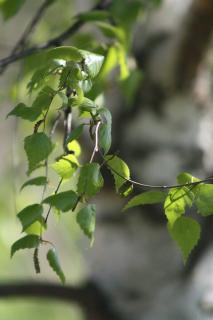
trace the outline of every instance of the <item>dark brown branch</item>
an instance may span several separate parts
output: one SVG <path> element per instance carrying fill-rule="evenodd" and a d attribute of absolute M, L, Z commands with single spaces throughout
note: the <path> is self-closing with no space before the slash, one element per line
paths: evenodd
<path fill-rule="evenodd" d="M 102 290 L 93 283 L 91 282 L 85 284 L 80 287 L 64 286 L 57 284 L 47 283 L 29 282 L 23 281 L 25 282 L 11 283 L 0 284 L 0 298 L 10 298 L 14 297 L 19 298 L 23 297 L 26 298 L 35 298 L 33 297 L 42 298 L 55 299 L 63 301 L 70 303 L 77 303 L 82 308 L 86 315 L 87 319 L 98 320 L 119 320 L 119 318 L 112 313 L 109 299 L 104 294 Z"/>
<path fill-rule="evenodd" d="M 52 0 L 45 0 L 38 9 L 35 15 L 27 26 L 25 30 L 20 38 L 15 45 L 11 52 L 9 57 L 12 57 L 19 52 L 22 52 L 25 46 L 30 35 L 31 35 L 35 28 L 38 23 L 47 9 L 53 2 Z M 0 70 L 0 74 L 2 74 L 6 68 L 8 66 L 6 65 L 4 66 L 2 66 Z"/>
<path fill-rule="evenodd" d="M 33 54 L 37 53 L 41 51 L 52 47 L 59 46 L 67 39 L 76 33 L 85 23 L 84 21 L 80 20 L 77 19 L 73 24 L 62 33 L 58 36 L 54 38 L 49 40 L 45 43 L 37 46 L 32 47 L 22 51 L 9 56 L 0 60 L 0 70 L 3 68 L 7 67 L 8 65 Z M 91 11 L 96 10 L 103 10 L 107 9 L 110 5 L 112 1 L 110 0 L 102 0 L 95 6 L 91 9 Z"/>
<path fill-rule="evenodd" d="M 189 88 L 191 84 L 196 75 L 199 66 L 205 54 L 207 48 L 209 44 L 213 29 L 213 0 L 194 0 L 185 17 L 185 22 L 182 27 L 182 32 L 178 46 L 177 58 L 175 72 L 176 79 L 175 80 L 175 87 L 180 90 Z"/>

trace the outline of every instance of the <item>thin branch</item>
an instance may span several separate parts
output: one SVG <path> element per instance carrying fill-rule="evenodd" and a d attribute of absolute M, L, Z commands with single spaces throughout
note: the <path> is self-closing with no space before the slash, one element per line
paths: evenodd
<path fill-rule="evenodd" d="M 55 190 L 54 194 L 55 196 L 58 192 L 63 180 L 63 178 L 61 178 Z M 48 218 L 52 208 L 52 205 L 50 205 L 45 219 L 45 223 L 47 223 Z"/>
<path fill-rule="evenodd" d="M 75 18 L 76 19 L 77 19 L 72 25 L 59 35 L 49 40 L 45 43 L 37 46 L 33 46 L 33 47 L 27 49 L 4 58 L 0 60 L 0 69 L 5 68 L 10 64 L 14 62 L 41 51 L 52 47 L 61 45 L 64 41 L 75 34 L 85 23 L 85 21 Z M 111 4 L 113 0 L 101 0 L 97 5 L 93 7 L 90 11 L 97 10 L 104 10 L 108 8 Z"/>
<path fill-rule="evenodd" d="M 98 121 L 98 122 L 95 129 L 95 143 L 93 151 L 89 162 L 92 163 L 95 155 L 99 150 L 99 141 L 98 136 L 99 128 L 101 124 L 101 121 Z"/>
<path fill-rule="evenodd" d="M 12 57 L 19 52 L 19 53 L 22 52 L 25 46 L 30 35 L 31 35 L 35 28 L 38 23 L 41 19 L 47 9 L 53 2 L 52 0 L 45 0 L 38 9 L 35 15 L 27 26 L 22 35 L 15 45 L 10 54 L 9 57 Z M 0 70 L 0 74 L 3 74 L 4 70 L 6 69 L 7 65 L 3 65 Z"/>
<path fill-rule="evenodd" d="M 93 282 L 89 282 L 79 287 L 67 286 L 63 286 L 59 284 L 25 281 L 21 282 L 15 283 L 8 283 L 0 284 L 0 298 L 10 298 L 14 297 L 19 298 L 24 297 L 24 299 L 35 298 L 45 298 L 49 299 L 51 298 L 70 303 L 77 303 L 81 307 L 82 307 L 87 319 L 104 320 L 117 320 L 121 319 L 116 315 L 116 317 L 111 308 L 109 298 L 105 296 L 102 290 Z"/>
<path fill-rule="evenodd" d="M 165 190 L 174 188 L 178 188 L 194 186 L 207 182 L 209 182 L 213 180 L 213 177 L 208 177 L 204 179 L 194 182 L 187 183 L 183 184 L 165 185 L 154 185 L 142 183 L 125 177 L 116 170 L 110 166 L 109 161 L 110 160 L 103 162 L 103 165 L 107 166 L 109 169 L 121 178 L 133 185 L 136 185 L 144 188 L 155 189 L 163 189 Z M 104 160 L 106 160 L 105 159 L 102 153 L 99 150 L 99 153 Z"/>

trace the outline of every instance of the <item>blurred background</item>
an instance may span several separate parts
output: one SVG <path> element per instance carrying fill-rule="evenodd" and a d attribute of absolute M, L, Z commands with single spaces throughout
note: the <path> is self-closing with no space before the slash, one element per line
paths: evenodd
<path fill-rule="evenodd" d="M 95 242 L 92 248 L 79 229 L 72 214 L 66 214 L 59 219 L 53 212 L 47 237 L 56 244 L 67 280 L 66 286 L 63 290 L 45 261 L 45 247 L 41 254 L 41 274 L 35 276 L 30 252 L 19 252 L 11 261 L 10 256 L 10 245 L 20 237 L 21 229 L 15 214 L 23 207 L 40 199 L 41 191 L 36 186 L 20 191 L 20 187 L 26 179 L 27 162 L 23 149 L 23 138 L 31 132 L 30 125 L 11 119 L 4 120 L 9 111 L 20 101 L 28 103 L 26 86 L 33 71 L 39 64 L 39 55 L 36 63 L 30 58 L 8 65 L 0 76 L 0 113 L 2 121 L 0 128 L 0 172 L 1 176 L 0 193 L 0 319 L 46 319 L 103 320 L 107 319 L 130 320 L 205 320 L 213 318 L 213 252 L 212 237 L 213 218 L 202 220 L 202 238 L 185 267 L 177 247 L 169 236 L 162 206 L 138 207 L 123 214 L 121 210 L 125 201 L 114 194 L 112 178 L 106 176 L 107 182 L 104 190 L 95 200 L 98 208 Z M 102 99 L 113 115 L 113 151 L 118 152 L 128 164 L 135 179 L 148 184 L 174 184 L 177 175 L 184 170 L 201 179 L 213 175 L 213 110 L 212 106 L 213 64 L 212 38 L 213 22 L 213 2 L 209 0 L 114 0 L 102 2 L 114 17 L 112 25 L 118 27 L 122 36 L 107 34 L 95 21 L 86 21 L 81 29 L 63 43 L 92 51 L 105 52 L 107 61 L 89 96 L 95 98 L 104 90 Z M 70 0 L 55 0 L 47 7 L 24 47 L 43 43 L 57 36 L 75 22 L 73 17 L 92 8 L 98 1 Z M 15 16 L 10 18 L 4 11 L 0 19 L 0 59 L 9 55 L 15 44 L 43 2 L 26 0 Z M 55 137 L 60 138 L 62 134 L 60 125 Z M 55 186 L 53 182 L 48 191 L 53 191 Z M 115 48 L 119 45 L 120 50 L 118 55 Z M 53 180 L 58 181 L 51 172 Z M 0 5 L 7 1 L 0 0 Z"/>

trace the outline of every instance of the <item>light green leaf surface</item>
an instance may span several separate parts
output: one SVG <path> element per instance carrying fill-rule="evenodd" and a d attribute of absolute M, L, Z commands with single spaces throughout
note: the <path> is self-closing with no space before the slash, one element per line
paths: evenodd
<path fill-rule="evenodd" d="M 110 155 L 106 155 L 105 158 L 107 166 L 111 172 L 114 178 L 116 190 L 118 193 L 121 186 L 127 181 L 124 179 L 130 179 L 130 171 L 127 165 L 122 159 L 117 156 Z"/>
<path fill-rule="evenodd" d="M 213 214 L 213 185 L 211 184 L 200 184 L 199 187 L 197 194 L 197 196 L 195 199 L 195 204 L 199 213 L 203 216 L 208 216 L 212 214 Z"/>
<path fill-rule="evenodd" d="M 64 179 L 68 179 L 73 175 L 77 168 L 79 164 L 77 158 L 73 155 L 72 154 L 64 156 L 57 161 L 51 165 L 52 169 L 62 178 Z"/>
<path fill-rule="evenodd" d="M 123 211 L 124 211 L 130 208 L 141 205 L 154 204 L 164 202 L 167 195 L 165 192 L 155 191 L 146 191 L 148 192 L 144 192 L 132 198 L 126 205 L 123 209 Z"/>
<path fill-rule="evenodd" d="M 194 195 L 193 194 L 187 187 L 183 187 L 183 188 L 171 188 L 165 200 L 164 207 L 165 213 L 169 223 L 172 226 L 176 220 L 178 218 L 185 213 L 186 207 L 191 207 L 193 202 Z"/>
<path fill-rule="evenodd" d="M 172 227 L 168 225 L 168 228 L 172 238 L 175 240 L 179 247 L 182 253 L 184 262 L 185 263 L 189 255 L 193 249 L 196 245 L 200 237 L 201 229 L 199 223 L 195 220 L 191 218 L 187 217 L 179 217 L 175 222 L 173 226 Z"/>

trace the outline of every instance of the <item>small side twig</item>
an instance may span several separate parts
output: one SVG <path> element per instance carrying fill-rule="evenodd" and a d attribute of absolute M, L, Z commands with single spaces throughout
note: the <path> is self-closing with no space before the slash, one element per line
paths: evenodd
<path fill-rule="evenodd" d="M 99 128 L 101 124 L 101 121 L 98 121 L 98 122 L 95 129 L 95 143 L 94 147 L 89 163 L 92 163 L 96 153 L 99 151 L 99 141 L 98 136 Z"/>

